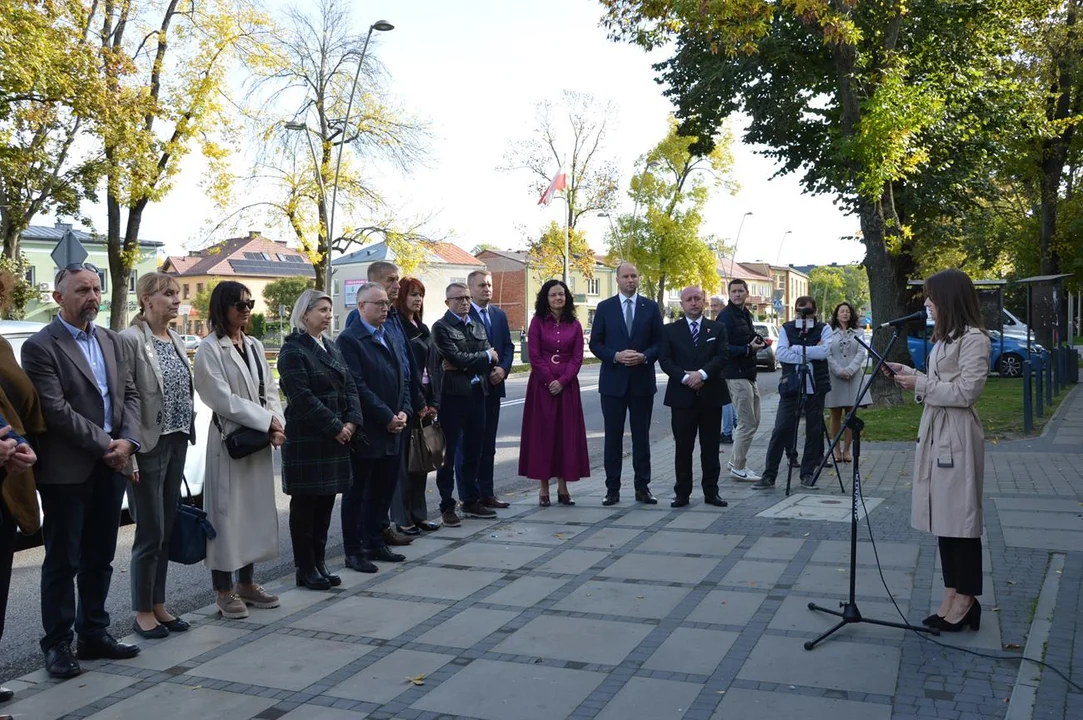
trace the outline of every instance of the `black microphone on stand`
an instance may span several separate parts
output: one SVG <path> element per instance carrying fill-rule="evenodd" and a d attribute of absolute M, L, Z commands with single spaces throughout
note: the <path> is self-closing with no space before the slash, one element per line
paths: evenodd
<path fill-rule="evenodd" d="M 909 315 L 892 320 L 881 324 L 879 328 L 897 327 L 905 325 L 909 323 L 921 320 L 926 320 L 928 316 L 926 310 L 922 309 Z"/>

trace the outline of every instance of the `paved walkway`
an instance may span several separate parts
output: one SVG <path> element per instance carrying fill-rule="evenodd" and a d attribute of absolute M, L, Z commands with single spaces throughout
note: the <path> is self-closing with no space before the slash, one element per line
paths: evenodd
<path fill-rule="evenodd" d="M 279 610 L 253 610 L 248 621 L 223 621 L 208 607 L 188 616 L 194 629 L 163 641 L 140 641 L 144 651 L 133 662 L 85 662 L 88 672 L 73 681 L 53 682 L 41 670 L 9 683 L 19 696 L 1 711 L 27 718 L 152 718 L 353 720 L 357 718 L 540 720 L 567 718 L 829 718 L 833 720 L 1083 718 L 1083 696 L 1054 674 L 1027 663 L 964 654 L 955 647 L 996 655 L 1040 654 L 1083 685 L 1083 444 L 1083 392 L 1076 388 L 1041 438 L 990 448 L 986 484 L 986 578 L 981 632 L 939 637 L 939 646 L 911 632 L 862 624 L 848 627 L 809 653 L 801 647 L 834 619 L 806 609 L 811 600 L 831 607 L 847 596 L 850 504 L 833 475 L 824 475 L 816 493 L 762 493 L 725 481 L 723 491 L 731 506 L 670 509 L 672 444 L 661 437 L 654 447 L 656 507 L 633 504 L 630 486 L 621 505 L 603 508 L 600 477 L 574 485 L 575 507 L 538 508 L 534 496 L 520 498 L 496 521 L 465 520 L 461 529 L 444 528 L 404 549 L 409 561 L 369 576 L 343 571 L 344 586 L 326 593 L 295 589 L 287 577 L 267 584 L 283 598 Z M 863 522 L 858 555 L 857 599 L 864 616 L 919 621 L 936 605 L 940 587 L 934 539 L 909 529 L 910 448 L 869 444 L 862 462 L 865 498 L 886 590 Z M 761 459 L 767 431 L 757 438 L 754 458 Z"/>

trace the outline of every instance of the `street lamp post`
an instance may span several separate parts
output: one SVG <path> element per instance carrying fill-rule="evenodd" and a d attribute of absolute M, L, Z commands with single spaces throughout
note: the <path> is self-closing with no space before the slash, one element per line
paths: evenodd
<path fill-rule="evenodd" d="M 788 230 L 784 232 L 784 233 L 781 239 L 779 248 L 778 253 L 776 256 L 776 261 L 775 265 L 779 264 L 783 247 L 787 236 L 793 233 L 792 231 Z"/>
<path fill-rule="evenodd" d="M 735 261 L 736 251 L 746 218 L 754 214 L 750 210 L 742 216 L 737 235 L 735 239 L 733 251 L 731 254 L 731 264 L 730 271 L 732 275 L 732 266 Z"/>
<path fill-rule="evenodd" d="M 332 280 L 332 250 L 334 237 L 335 214 L 337 202 L 337 193 L 343 150 L 346 141 L 353 102 L 370 39 L 374 31 L 391 31 L 395 26 L 385 20 L 379 20 L 370 25 L 358 61 L 348 99 L 345 115 L 342 122 L 341 135 L 339 140 L 332 183 L 333 187 L 330 205 L 327 232 L 327 247 L 324 260 L 325 268 L 325 292 L 332 298 L 332 309 L 334 301 L 334 288 Z M 305 123 L 289 122 L 283 126 L 290 130 L 304 130 L 306 134 L 318 177 L 321 194 L 326 199 L 326 190 L 322 176 L 322 169 L 316 157 L 311 141 L 311 131 Z"/>

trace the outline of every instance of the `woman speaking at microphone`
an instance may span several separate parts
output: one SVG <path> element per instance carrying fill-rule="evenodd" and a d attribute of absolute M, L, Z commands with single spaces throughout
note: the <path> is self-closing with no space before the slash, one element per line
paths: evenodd
<path fill-rule="evenodd" d="M 912 487 L 912 526 L 937 535 L 946 593 L 937 612 L 922 621 L 928 626 L 950 632 L 980 628 L 981 607 L 976 597 L 982 593 L 981 537 L 983 525 L 984 436 L 981 422 L 974 407 L 983 390 L 989 370 L 990 340 L 984 329 L 977 294 L 970 278 L 961 270 L 949 269 L 930 276 L 924 283 L 925 307 L 935 323 L 932 338 L 934 345 L 926 364 L 927 374 L 898 363 L 885 363 L 900 388 L 914 391 L 916 400 L 924 406 L 919 428 Z"/>

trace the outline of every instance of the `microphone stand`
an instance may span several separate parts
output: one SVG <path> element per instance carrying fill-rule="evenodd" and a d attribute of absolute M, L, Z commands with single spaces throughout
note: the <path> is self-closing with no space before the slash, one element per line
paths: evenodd
<path fill-rule="evenodd" d="M 860 452 L 860 435 L 864 425 L 863 421 L 857 417 L 857 411 L 877 374 L 884 367 L 884 363 L 899 335 L 899 331 L 896 327 L 884 354 L 880 357 L 869 379 L 863 386 L 844 423 L 843 431 L 847 428 L 851 429 L 853 434 L 853 474 L 851 498 L 851 519 L 849 585 L 849 593 L 847 601 L 839 603 L 841 610 L 833 610 L 811 602 L 807 605 L 810 610 L 823 612 L 841 618 L 837 624 L 813 640 L 803 643 L 804 649 L 811 650 L 824 640 L 848 624 L 865 623 L 939 635 L 939 630 L 922 626 L 867 618 L 862 616 L 856 602 L 856 570 L 857 548 L 858 509 L 861 492 L 861 480 L 859 468 Z"/>

